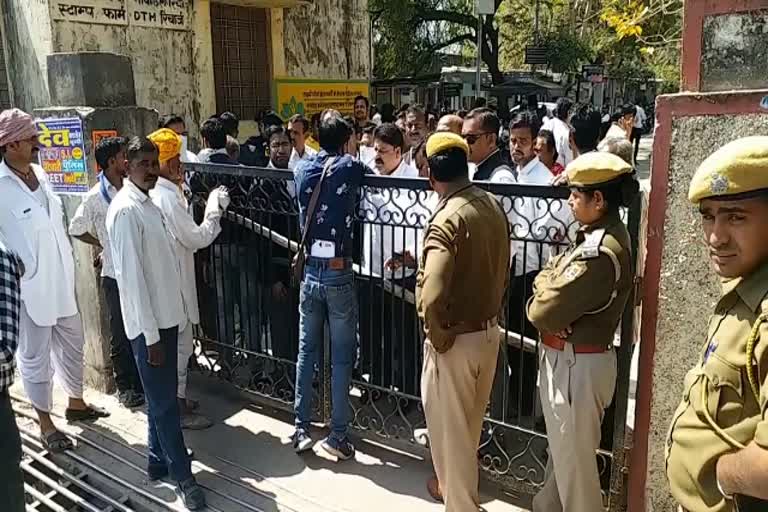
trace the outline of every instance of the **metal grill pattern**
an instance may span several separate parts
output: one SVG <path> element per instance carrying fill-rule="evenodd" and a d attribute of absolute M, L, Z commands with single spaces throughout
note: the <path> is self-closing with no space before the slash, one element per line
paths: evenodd
<path fill-rule="evenodd" d="M 197 164 L 189 166 L 189 182 L 198 216 L 209 191 L 220 184 L 229 187 L 233 202 L 223 221 L 223 233 L 210 250 L 197 253 L 198 279 L 203 322 L 198 333 L 197 362 L 206 370 L 251 391 L 277 407 L 292 411 L 298 334 L 298 291 L 287 288 L 290 262 L 299 234 L 291 173 L 287 171 Z M 350 394 L 352 426 L 367 435 L 416 449 L 420 429 L 426 428 L 420 396 L 423 335 L 414 307 L 415 271 L 422 248 L 422 235 L 438 199 L 426 180 L 367 176 L 360 191 L 355 226 L 355 274 L 359 297 L 358 360 Z M 574 240 L 577 228 L 566 202 L 567 188 L 482 183 L 478 185 L 497 196 L 510 221 L 510 242 L 515 255 L 504 317 L 500 327 L 503 339 L 496 379 L 482 433 L 479 461 L 482 470 L 508 488 L 532 494 L 543 484 L 547 458 L 545 429 L 536 384 L 538 369 L 538 336 L 525 317 L 525 307 L 535 275 L 551 255 L 559 253 Z M 624 315 L 619 352 L 619 372 L 616 398 L 604 421 L 603 448 L 597 458 L 607 496 L 611 496 L 612 510 L 619 510 L 623 490 L 624 436 L 631 353 L 632 314 Z M 316 371 L 314 409 L 317 419 L 325 422 L 330 416 L 330 367 L 327 335 L 326 348 Z M 629 209 L 630 231 L 636 244 L 639 204 Z"/>

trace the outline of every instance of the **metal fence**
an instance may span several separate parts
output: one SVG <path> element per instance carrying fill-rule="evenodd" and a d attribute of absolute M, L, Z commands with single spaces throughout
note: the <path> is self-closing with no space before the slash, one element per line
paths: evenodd
<path fill-rule="evenodd" d="M 196 333 L 196 361 L 200 368 L 256 394 L 259 400 L 292 412 L 298 344 L 298 291 L 289 287 L 289 262 L 299 239 L 298 214 L 291 172 L 280 170 L 196 164 L 187 167 L 194 212 L 200 217 L 209 191 L 220 185 L 229 187 L 232 204 L 222 220 L 222 233 L 210 248 L 196 254 L 198 289 L 201 307 L 201 324 Z M 355 249 L 354 268 L 359 298 L 358 359 L 350 393 L 352 427 L 385 442 L 418 449 L 417 436 L 426 425 L 419 395 L 423 336 L 414 305 L 416 263 L 422 249 L 422 234 L 437 200 L 426 180 L 368 176 L 361 187 L 354 228 Z M 566 204 L 567 188 L 480 183 L 481 187 L 498 197 L 510 221 L 510 243 L 515 254 L 504 319 L 500 326 L 503 338 L 495 382 L 482 434 L 478 463 L 488 476 L 510 489 L 533 495 L 543 483 L 547 457 L 545 428 L 537 390 L 538 335 L 525 316 L 525 302 L 532 292 L 532 281 L 550 256 L 563 250 L 574 239 L 577 227 Z M 618 376 L 615 400 L 604 421 L 602 450 L 598 454 L 602 483 L 612 511 L 624 508 L 625 428 L 629 388 L 634 296 L 630 298 L 617 340 Z M 317 421 L 327 422 L 330 417 L 330 363 L 327 343 L 316 369 L 313 409 Z M 636 248 L 640 202 L 624 212 Z"/>

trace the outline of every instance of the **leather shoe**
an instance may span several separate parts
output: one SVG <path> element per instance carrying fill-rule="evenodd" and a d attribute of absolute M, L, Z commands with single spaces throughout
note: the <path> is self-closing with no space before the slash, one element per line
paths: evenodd
<path fill-rule="evenodd" d="M 197 483 L 193 476 L 178 484 L 178 490 L 186 508 L 191 511 L 201 510 L 206 507 L 206 499 L 202 489 Z"/>

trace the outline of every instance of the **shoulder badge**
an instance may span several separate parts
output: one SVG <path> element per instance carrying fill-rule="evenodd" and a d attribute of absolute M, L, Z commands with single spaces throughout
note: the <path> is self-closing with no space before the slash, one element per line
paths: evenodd
<path fill-rule="evenodd" d="M 599 257 L 601 244 L 606 233 L 605 229 L 597 229 L 585 235 L 585 239 L 580 246 L 580 259 L 593 259 Z"/>
<path fill-rule="evenodd" d="M 586 264 L 582 262 L 578 261 L 574 261 L 569 264 L 565 269 L 562 274 L 563 278 L 566 282 L 571 282 L 575 280 L 586 272 L 587 268 Z"/>

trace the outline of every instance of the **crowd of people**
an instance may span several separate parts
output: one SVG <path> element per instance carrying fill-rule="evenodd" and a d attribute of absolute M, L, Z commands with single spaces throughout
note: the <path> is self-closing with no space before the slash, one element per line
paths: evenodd
<path fill-rule="evenodd" d="M 184 164 L 250 165 L 293 172 L 293 179 L 260 191 L 271 201 L 294 201 L 300 214 L 298 234 L 284 217 L 270 227 L 275 233 L 300 242 L 297 254 L 283 247 L 278 257 L 261 260 L 244 246 L 217 265 L 224 276 L 215 282 L 217 315 L 239 310 L 240 325 L 222 325 L 215 334 L 223 341 L 249 337 L 249 286 L 227 298 L 224 285 L 243 279 L 256 260 L 267 267 L 270 301 L 287 305 L 271 309 L 272 334 L 297 331 L 298 346 L 274 342 L 272 356 L 296 362 L 293 449 L 300 453 L 314 448 L 310 429 L 314 374 L 327 322 L 331 341 L 331 422 L 321 448 L 341 460 L 353 459 L 356 450 L 349 435 L 350 387 L 354 372 L 381 365 L 384 371 L 371 373 L 372 384 L 422 398 L 436 476 L 428 482 L 429 493 L 451 512 L 479 510 L 477 450 L 493 384 L 510 387 L 510 396 L 534 395 L 515 386 L 538 386 L 550 450 L 544 486 L 532 502 L 535 512 L 602 510 L 602 499 L 595 453 L 600 444 L 600 425 L 615 390 L 616 360 L 612 342 L 633 283 L 629 235 L 618 213 L 639 191 L 633 174 L 635 126 L 641 112 L 629 104 L 603 135 L 603 120 L 596 110 L 560 97 L 551 115 L 535 105 L 516 111 L 507 124 L 488 106 L 436 117 L 417 105 L 373 113 L 367 97 L 355 98 L 351 117 L 330 109 L 309 118 L 297 114 L 285 122 L 272 112 L 260 117 L 259 134 L 240 145 L 238 117 L 228 112 L 205 120 L 200 127 L 202 150 L 191 151 L 184 118 L 170 114 L 148 135 L 100 140 L 94 151 L 100 173 L 65 231 L 62 204 L 36 160 L 37 132 L 33 118 L 17 108 L 0 113 L 0 191 L 6 200 L 0 206 L 0 422 L 3 457 L 20 458 L 20 445 L 7 392 L 17 366 L 27 395 L 38 414 L 43 446 L 55 453 L 73 448 L 51 419 L 53 378 L 68 394 L 67 421 L 105 418 L 109 413 L 83 401 L 83 327 L 75 298 L 74 263 L 68 234 L 94 247 L 109 318 L 111 355 L 120 404 L 132 409 L 147 404 L 148 428 L 147 473 L 151 481 L 170 477 L 189 510 L 203 509 L 206 497 L 192 474 L 182 430 L 212 425 L 186 390 L 194 327 L 202 322 L 193 254 L 210 246 L 235 241 L 227 215 L 234 189 L 224 176 L 197 212 L 186 195 L 204 190 Z M 702 404 L 685 398 L 670 433 L 669 475 L 674 495 L 691 512 L 736 494 L 761 496 L 762 491 L 740 469 L 761 457 L 761 424 L 756 422 L 767 401 L 742 352 L 762 363 L 768 352 L 756 347 L 765 316 L 755 313 L 765 294 L 765 251 L 757 248 L 766 233 L 756 228 L 741 234 L 738 222 L 718 225 L 721 216 L 758 217 L 768 181 L 752 171 L 768 158 L 768 144 L 764 138 L 727 146 L 702 165 L 691 186 L 691 200 L 700 206 L 718 275 L 743 280 L 732 289 L 739 311 L 723 311 L 689 387 L 706 395 L 722 376 L 725 386 L 729 369 L 742 366 L 755 399 L 746 415 L 698 414 Z M 420 214 L 428 221 L 411 232 L 378 223 L 362 227 L 363 254 L 356 254 L 358 204 L 366 175 L 429 179 L 431 193 Z M 509 210 L 475 182 L 570 187 L 569 200 L 538 201 L 523 197 Z M 498 378 L 499 327 L 540 342 L 538 355 L 509 350 L 508 373 Z M 378 212 L 414 207 L 403 194 L 393 202 L 384 190 L 364 189 L 361 203 Z M 2 474 L 12 512 L 23 509 L 22 474 L 13 463 Z M 411 294 L 385 300 L 392 285 Z M 705 453 L 690 453 L 693 438 L 708 447 Z M 365 310 L 383 314 L 387 321 L 366 317 Z M 513 375 L 515 368 L 530 368 L 531 376 Z M 574 241 L 559 255 L 551 246 Z M 755 250 L 747 256 L 738 251 L 742 242 Z M 716 461 L 730 446 L 742 450 Z M 382 344 L 364 343 L 366 332 Z"/>

